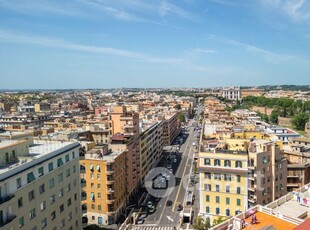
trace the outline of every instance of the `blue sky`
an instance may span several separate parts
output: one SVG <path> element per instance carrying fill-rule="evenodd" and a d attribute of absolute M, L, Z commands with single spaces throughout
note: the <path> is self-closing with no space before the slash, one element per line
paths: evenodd
<path fill-rule="evenodd" d="M 155 87 L 205 87 L 237 85 L 310 84 L 310 1 L 306 0 L 150 0 L 74 0 L 67 1 L 59 0 L 51 1 L 35 0 L 0 0 L 0 89 L 71 88 Z"/>

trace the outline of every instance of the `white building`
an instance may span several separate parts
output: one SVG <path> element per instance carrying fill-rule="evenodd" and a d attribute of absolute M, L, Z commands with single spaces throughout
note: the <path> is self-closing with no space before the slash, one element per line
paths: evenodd
<path fill-rule="evenodd" d="M 241 92 L 240 87 L 224 87 L 222 91 L 223 92 L 222 95 L 224 98 L 231 100 L 240 100 L 241 98 Z"/>

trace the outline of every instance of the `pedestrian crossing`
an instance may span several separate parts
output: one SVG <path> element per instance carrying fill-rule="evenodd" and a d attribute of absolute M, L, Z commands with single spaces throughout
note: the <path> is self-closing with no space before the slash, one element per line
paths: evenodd
<path fill-rule="evenodd" d="M 131 229 L 138 230 L 174 230 L 178 228 L 175 227 L 171 227 L 173 226 L 167 227 L 161 226 L 163 227 L 157 226 L 136 226 Z"/>

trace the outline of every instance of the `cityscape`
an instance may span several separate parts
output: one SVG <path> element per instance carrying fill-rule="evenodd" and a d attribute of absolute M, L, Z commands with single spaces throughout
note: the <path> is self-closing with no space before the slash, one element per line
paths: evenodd
<path fill-rule="evenodd" d="M 69 0 L 0 0 L 0 230 L 243 230 L 310 230 L 310 42 L 310 2 L 303 0 L 176 0 Z"/>

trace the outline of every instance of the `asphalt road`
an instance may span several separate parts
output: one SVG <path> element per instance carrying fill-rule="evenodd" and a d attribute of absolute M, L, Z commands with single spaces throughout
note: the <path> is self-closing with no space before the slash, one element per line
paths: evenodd
<path fill-rule="evenodd" d="M 178 160 L 176 164 L 172 164 L 176 182 L 176 185 L 168 197 L 163 197 L 156 205 L 156 210 L 153 214 L 149 214 L 145 219 L 145 221 L 141 226 L 157 226 L 176 227 L 179 225 L 180 215 L 180 211 L 177 211 L 177 207 L 179 203 L 184 204 L 184 200 L 186 195 L 186 191 L 191 168 L 193 164 L 193 155 L 195 147 L 192 143 L 197 140 L 197 134 L 191 126 L 191 122 L 189 126 L 189 131 L 187 137 L 185 141 L 181 146 L 179 153 L 177 155 L 177 160 Z M 166 166 L 165 155 L 161 161 L 158 166 Z M 172 200 L 172 205 L 168 206 L 166 205 L 168 200 Z M 164 154 L 169 155 L 169 152 L 165 152 Z M 144 202 L 147 203 L 148 199 Z"/>

